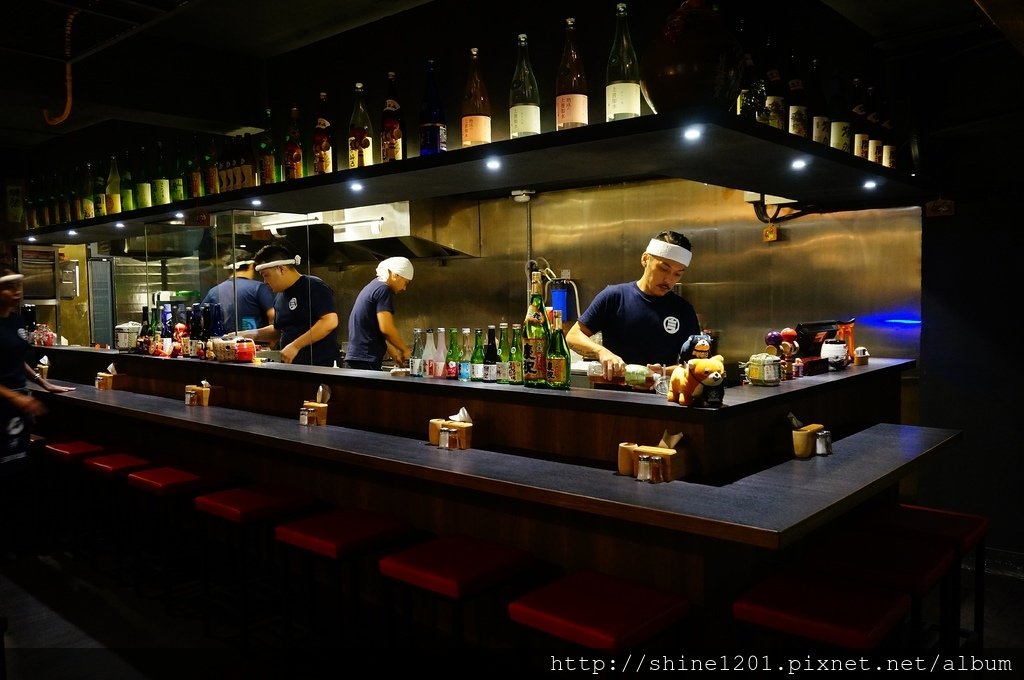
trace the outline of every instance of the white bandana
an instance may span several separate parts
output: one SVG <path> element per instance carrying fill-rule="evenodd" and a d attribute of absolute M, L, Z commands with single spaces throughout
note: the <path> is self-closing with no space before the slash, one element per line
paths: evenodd
<path fill-rule="evenodd" d="M 23 274 L 15 273 L 11 273 L 0 277 L 0 284 L 18 282 L 22 281 L 25 278 Z"/>
<path fill-rule="evenodd" d="M 657 239 L 652 239 L 649 243 L 645 251 L 650 254 L 658 257 L 680 263 L 685 267 L 689 267 L 692 257 L 692 252 L 686 248 Z"/>
<path fill-rule="evenodd" d="M 410 281 L 414 278 L 414 269 L 410 260 L 404 257 L 398 256 L 385 259 L 378 264 L 376 270 L 378 281 L 387 282 L 389 271 L 394 273 Z"/>
<path fill-rule="evenodd" d="M 231 270 L 237 270 L 242 268 L 250 264 L 253 264 L 254 260 L 250 259 L 248 260 L 244 260 L 232 263 L 229 263 L 223 268 Z"/>
<path fill-rule="evenodd" d="M 292 259 L 286 259 L 263 263 L 255 267 L 255 271 L 258 272 L 272 267 L 283 266 L 288 266 L 292 265 L 297 266 L 301 264 L 301 257 L 297 255 Z"/>

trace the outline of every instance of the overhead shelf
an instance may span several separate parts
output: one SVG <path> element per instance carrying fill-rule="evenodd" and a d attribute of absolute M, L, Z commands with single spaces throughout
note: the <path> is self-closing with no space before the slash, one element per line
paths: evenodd
<path fill-rule="evenodd" d="M 712 110 L 694 109 L 674 114 L 661 114 L 504 141 L 426 156 L 209 196 L 81 222 L 40 228 L 14 239 L 17 243 L 72 244 L 111 240 L 145 233 L 146 229 L 186 228 L 200 214 L 240 209 L 295 213 L 316 212 L 392 202 L 456 196 L 484 198 L 506 196 L 514 189 L 529 189 L 539 192 L 655 178 L 681 178 L 744 191 L 793 199 L 799 207 L 830 211 L 921 205 L 938 194 L 907 174 L 746 119 Z"/>

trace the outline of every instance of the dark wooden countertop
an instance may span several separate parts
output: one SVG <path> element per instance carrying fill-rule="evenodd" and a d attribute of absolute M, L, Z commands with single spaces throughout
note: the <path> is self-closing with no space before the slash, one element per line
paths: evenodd
<path fill-rule="evenodd" d="M 662 484 L 641 483 L 610 470 L 476 449 L 444 452 L 416 439 L 332 425 L 317 428 L 299 425 L 297 419 L 219 407 L 189 407 L 180 399 L 80 386 L 76 391 L 60 395 L 42 394 L 55 407 L 81 409 L 208 434 L 298 456 L 307 456 L 401 476 L 703 536 L 771 549 L 783 548 L 894 484 L 961 436 L 958 430 L 884 424 L 876 425 L 834 443 L 833 456 L 790 460 L 720 487 L 680 481 Z M 632 401 L 645 395 L 599 394 L 600 399 Z M 486 389 L 490 387 L 470 383 L 469 388 Z"/>

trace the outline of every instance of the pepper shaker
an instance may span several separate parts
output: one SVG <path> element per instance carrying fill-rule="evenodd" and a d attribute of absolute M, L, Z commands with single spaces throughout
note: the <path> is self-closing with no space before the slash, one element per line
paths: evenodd
<path fill-rule="evenodd" d="M 662 456 L 654 455 L 650 455 L 650 477 L 648 481 L 651 483 L 659 483 L 663 481 L 663 460 Z"/>

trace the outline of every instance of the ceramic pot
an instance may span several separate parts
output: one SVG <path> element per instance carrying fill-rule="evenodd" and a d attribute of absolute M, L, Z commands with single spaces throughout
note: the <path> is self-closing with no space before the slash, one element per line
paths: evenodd
<path fill-rule="evenodd" d="M 709 106 L 724 110 L 734 108 L 740 89 L 744 54 L 739 42 L 704 0 L 684 0 L 677 10 L 668 17 L 665 27 L 641 59 L 641 87 L 645 97 L 653 111 L 663 113 L 695 106 Z"/>

